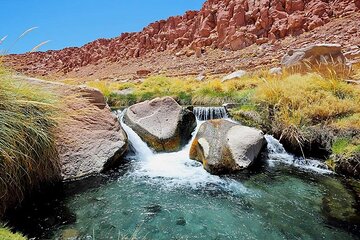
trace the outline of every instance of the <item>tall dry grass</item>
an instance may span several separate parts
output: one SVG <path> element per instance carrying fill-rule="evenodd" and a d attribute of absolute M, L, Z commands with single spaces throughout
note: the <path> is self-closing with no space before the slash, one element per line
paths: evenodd
<path fill-rule="evenodd" d="M 0 200 L 0 214 L 3 213 L 7 206 L 21 201 L 25 193 L 34 186 L 43 181 L 51 179 L 59 175 L 59 168 L 56 149 L 54 139 L 53 129 L 56 125 L 57 110 L 56 105 L 58 101 L 56 97 L 33 86 L 26 85 L 22 82 L 13 79 L 12 74 L 0 66 Z"/>
<path fill-rule="evenodd" d="M 306 132 L 309 126 L 324 125 L 335 127 L 348 127 L 356 129 L 360 129 L 359 121 L 360 107 L 360 89 L 346 83 L 341 75 L 337 75 L 329 69 L 329 73 L 319 74 L 316 70 L 312 73 L 302 74 L 288 74 L 281 78 L 266 78 L 263 83 L 256 88 L 252 101 L 256 103 L 262 111 L 268 111 L 273 125 L 272 129 L 275 133 L 293 144 L 298 144 L 300 147 L 306 140 Z"/>

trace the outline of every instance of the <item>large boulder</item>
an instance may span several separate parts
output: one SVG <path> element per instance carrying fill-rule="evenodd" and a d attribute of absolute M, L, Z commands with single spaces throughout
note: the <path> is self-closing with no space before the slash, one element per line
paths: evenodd
<path fill-rule="evenodd" d="M 184 145 L 188 142 L 191 137 L 191 134 L 196 126 L 196 119 L 193 113 L 190 111 L 181 107 L 172 97 L 164 97 L 162 98 L 158 98 L 133 105 L 127 109 L 124 115 L 124 122 L 130 127 L 152 148 L 157 151 L 163 151 L 170 152 L 179 150 Z"/>
<path fill-rule="evenodd" d="M 300 49 L 295 50 L 291 50 L 282 58 L 281 64 L 285 67 L 291 67 L 306 64 L 333 63 L 339 64 L 345 64 L 346 60 L 344 55 L 342 51 L 341 45 L 337 44 L 316 44 Z"/>
<path fill-rule="evenodd" d="M 263 148 L 267 144 L 262 132 L 256 129 L 247 127 L 224 119 L 207 121 L 202 124 L 192 144 L 190 151 L 190 158 L 202 162 L 205 169 L 210 173 L 217 174 L 239 171 L 248 167 L 255 161 Z"/>
<path fill-rule="evenodd" d="M 70 180 L 102 172 L 113 166 L 118 164 L 127 148 L 127 135 L 123 130 L 117 118 L 106 104 L 104 97 L 100 91 L 91 88 L 74 86 L 44 81 L 38 79 L 19 77 L 22 79 L 33 84 L 45 89 L 61 98 L 64 106 L 61 111 L 64 116 L 59 117 L 59 123 L 55 130 L 54 129 L 62 179 L 66 180 Z"/>

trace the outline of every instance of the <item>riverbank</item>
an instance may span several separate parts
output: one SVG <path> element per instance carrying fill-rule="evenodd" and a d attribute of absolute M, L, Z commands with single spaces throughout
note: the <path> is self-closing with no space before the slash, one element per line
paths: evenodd
<path fill-rule="evenodd" d="M 327 165 L 337 172 L 349 177 L 358 177 L 356 169 L 358 160 L 359 146 L 359 103 L 360 96 L 358 86 L 349 84 L 345 81 L 347 77 L 355 78 L 359 72 L 354 72 L 350 75 L 334 75 L 315 72 L 304 73 L 284 71 L 276 74 L 272 73 L 267 70 L 263 70 L 258 72 L 248 73 L 236 78 L 228 80 L 221 79 L 217 76 L 207 77 L 201 80 L 192 78 L 177 79 L 158 76 L 153 76 L 135 83 L 119 83 L 99 81 L 88 82 L 87 86 L 96 87 L 103 92 L 108 103 L 115 107 L 133 103 L 162 96 L 172 96 L 180 103 L 184 105 L 220 105 L 224 103 L 232 103 L 227 108 L 230 116 L 246 125 L 260 128 L 268 134 L 272 134 L 283 142 L 287 149 L 300 155 L 315 156 L 328 160 Z M 148 146 L 134 147 L 134 139 L 129 139 L 131 147 L 130 154 L 125 155 L 130 164 L 130 169 L 125 170 L 125 174 L 140 174 L 141 179 L 150 177 L 157 181 L 164 178 L 177 185 L 176 181 L 186 181 L 195 174 L 206 177 L 195 184 L 196 189 L 202 191 L 209 191 L 208 187 L 214 185 L 216 190 L 214 194 L 219 191 L 226 197 L 233 196 L 223 189 L 225 183 L 231 188 L 232 184 L 243 184 L 243 180 L 232 182 L 233 175 L 223 182 L 224 177 L 216 177 L 205 172 L 201 165 L 197 165 L 181 152 L 188 153 L 186 148 L 172 154 L 153 154 L 149 149 L 146 155 L 138 155 L 132 156 L 131 151 L 140 151 Z M 326 187 L 323 186 L 323 180 L 319 181 L 320 186 L 313 191 L 319 191 L 318 198 L 312 200 L 316 202 L 321 200 L 323 204 L 316 205 L 316 211 L 320 212 L 329 222 L 334 221 L 336 227 L 350 226 L 351 230 L 345 230 L 355 233 L 358 225 L 356 211 L 359 199 L 353 196 L 358 196 L 356 184 L 350 188 L 344 190 L 344 184 L 340 178 L 331 175 L 324 178 L 333 180 L 324 180 Z M 291 168 L 285 170 L 285 175 L 291 178 L 291 174 L 297 174 L 297 167 L 304 166 L 303 158 L 291 157 Z M 102 97 L 91 89 L 91 93 L 102 98 L 94 98 L 96 102 L 92 101 L 96 107 L 106 111 L 111 115 Z M 265 176 L 272 171 L 272 164 L 280 159 L 270 156 L 265 162 Z M 323 193 L 339 188 L 337 197 L 343 200 L 344 205 L 333 201 L 334 196 L 328 197 Z M 29 234 L 29 229 L 23 229 L 19 224 L 20 218 L 11 218 L 11 225 L 22 231 Z M 51 230 L 47 234 L 63 234 L 62 230 L 68 230 L 51 225 Z M 81 111 L 81 115 L 75 114 L 77 121 L 83 113 L 85 118 L 88 114 L 93 121 L 94 111 Z M 178 161 L 176 166 L 159 164 L 170 159 L 174 158 Z M 300 168 L 300 172 L 315 168 L 312 161 L 309 166 L 306 159 L 304 170 Z M 45 99 L 55 101 L 51 105 L 56 113 L 56 96 L 50 96 Z M 327 208 L 331 209 L 331 213 L 328 217 L 318 209 Z M 258 174 L 260 170 L 249 170 L 245 174 Z M 20 216 L 24 209 L 20 208 L 13 216 Z M 181 176 L 170 175 L 176 170 L 181 172 Z M 224 111 L 217 109 L 222 117 L 228 116 Z M 316 148 L 321 149 L 320 155 L 313 155 Z M 117 181 L 123 181 L 127 184 L 129 179 L 120 177 Z M 86 147 L 99 150 L 101 146 L 93 148 L 86 141 Z M 106 232 L 100 227 L 98 231 L 101 236 Z M 86 229 L 80 233 L 88 235 L 90 230 Z M 89 204 L 86 193 L 84 199 L 85 205 Z M 279 155 L 291 156 L 283 150 Z M 82 124 L 76 126 L 77 130 L 84 128 Z M 283 173 L 282 169 L 276 178 L 281 178 Z M 104 171 L 100 170 L 91 173 L 96 175 Z M 82 219 L 82 214 L 76 213 L 77 218 Z M 300 177 L 294 182 L 307 180 Z M 340 166 L 344 165 L 348 168 L 342 171 Z M 93 128 L 98 128 L 100 124 L 93 124 Z M 135 171 L 131 171 L 133 167 L 141 167 Z M 102 192 L 102 186 L 94 190 Z M 199 187 L 200 182 L 204 182 L 205 186 Z M 256 203 L 254 209 L 261 209 Z M 239 233 L 232 232 L 231 236 L 235 236 Z M 304 191 L 312 190 L 305 186 Z M 202 115 L 201 108 L 196 110 Z M 28 112 L 19 111 L 27 116 Z M 313 152 L 307 151 L 308 145 Z M 74 196 L 65 194 L 65 198 Z M 127 135 L 132 136 L 127 128 Z M 66 226 L 73 223 L 66 221 Z M 22 91 L 30 92 L 24 87 Z M 314 179 L 312 174 L 306 176 Z M 137 185 L 133 188 L 143 189 Z M 138 214 L 146 214 L 140 210 Z M 250 183 L 250 189 L 255 187 Z M 216 198 L 214 204 L 219 204 Z M 37 102 L 42 98 L 36 97 Z M 104 117 L 98 119 L 103 122 Z M 82 157 L 83 161 L 89 157 Z M 57 211 L 52 215 L 59 215 Z M 276 229 L 275 235 L 279 234 Z M 67 137 L 69 132 L 65 131 Z"/>
<path fill-rule="evenodd" d="M 265 132 L 273 135 L 280 139 L 287 149 L 299 155 L 324 159 L 330 168 L 339 173 L 358 178 L 360 171 L 359 157 L 360 151 L 360 88 L 357 84 L 349 83 L 348 79 L 358 79 L 360 75 L 360 65 L 356 64 L 350 72 L 344 68 L 338 69 L 331 66 L 325 66 L 320 68 L 283 70 L 272 72 L 267 69 L 244 73 L 241 77 L 223 81 L 220 76 L 207 76 L 175 78 L 160 76 L 151 76 L 143 80 L 124 82 L 92 81 L 85 83 L 89 86 L 97 88 L 106 96 L 109 105 L 115 108 L 128 106 L 135 103 L 163 96 L 171 96 L 183 105 L 198 105 L 213 106 L 231 102 L 232 108 L 228 111 L 234 119 L 246 125 L 260 128 Z M 68 79 L 64 82 L 71 83 L 77 82 Z"/>
<path fill-rule="evenodd" d="M 122 123 L 133 149 L 127 156 L 123 166 L 109 174 L 88 178 L 81 181 L 68 182 L 57 188 L 56 192 L 43 193 L 11 213 L 10 222 L 18 229 L 38 239 L 60 239 L 67 236 L 83 239 L 169 239 L 169 237 L 206 239 L 221 238 L 228 239 L 237 238 L 260 239 L 264 238 L 272 239 L 301 237 L 335 239 L 355 239 L 358 234 L 359 218 L 357 211 L 359 203 L 351 189 L 341 177 L 335 175 L 313 162 L 304 162 L 285 151 L 275 138 L 267 135 L 268 145 L 267 152 L 260 166 L 235 174 L 216 176 L 205 171 L 201 164 L 189 158 L 190 143 L 179 151 L 171 153 L 157 153 L 152 151 L 133 130 Z M 288 222 L 294 223 L 289 227 Z"/>
<path fill-rule="evenodd" d="M 0 218 L 9 210 L 21 204 L 24 198 L 31 198 L 31 194 L 42 189 L 47 186 L 66 180 L 73 180 L 100 173 L 118 165 L 121 160 L 122 154 L 127 150 L 127 139 L 116 117 L 111 112 L 106 103 L 102 94 L 97 90 L 84 87 L 76 87 L 15 75 L 12 71 L 0 67 L 0 214 Z"/>

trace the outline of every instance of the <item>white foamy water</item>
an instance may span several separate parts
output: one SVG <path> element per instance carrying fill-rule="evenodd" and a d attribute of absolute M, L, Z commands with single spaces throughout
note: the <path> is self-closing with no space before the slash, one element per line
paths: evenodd
<path fill-rule="evenodd" d="M 129 141 L 135 150 L 134 163 L 134 169 L 127 174 L 131 178 L 144 180 L 149 183 L 158 185 L 161 187 L 188 187 L 196 189 L 206 186 L 214 186 L 219 187 L 235 194 L 241 194 L 249 191 L 239 182 L 228 178 L 220 177 L 209 173 L 203 168 L 202 164 L 189 158 L 189 154 L 191 143 L 197 132 L 200 126 L 204 121 L 197 121 L 197 126 L 189 143 L 178 152 L 166 153 L 156 153 L 128 126 L 123 122 L 122 118 L 123 114 L 118 112 L 119 119 L 123 128 L 127 134 Z M 275 168 L 277 163 L 285 163 L 303 169 L 323 174 L 326 173 L 332 173 L 324 164 L 317 160 L 298 158 L 291 154 L 287 153 L 281 143 L 269 134 L 265 136 L 268 143 L 267 147 L 269 159 L 268 160 L 270 166 Z"/>
<path fill-rule="evenodd" d="M 295 157 L 294 155 L 287 153 L 282 144 L 276 139 L 270 135 L 265 135 L 268 144 L 267 146 L 269 159 L 268 160 L 270 166 L 275 166 L 275 163 L 279 162 L 295 166 L 296 167 L 304 169 L 323 174 L 328 174 L 333 173 L 333 172 L 329 170 L 325 164 L 317 160 L 311 159 L 306 159 L 299 157 Z"/>
<path fill-rule="evenodd" d="M 233 193 L 236 194 L 247 192 L 246 188 L 240 183 L 234 180 L 220 177 L 209 173 L 203 168 L 202 164 L 189 158 L 191 143 L 203 121 L 197 121 L 197 126 L 193 133 L 193 136 L 189 143 L 178 152 L 166 153 L 156 153 L 149 148 L 133 130 L 122 121 L 122 115 L 118 115 L 123 128 L 127 134 L 130 142 L 135 150 L 135 159 L 134 170 L 128 173 L 129 177 L 140 178 L 145 179 L 148 183 L 158 184 L 163 187 L 189 187 L 195 189 L 206 186 L 214 185 Z"/>

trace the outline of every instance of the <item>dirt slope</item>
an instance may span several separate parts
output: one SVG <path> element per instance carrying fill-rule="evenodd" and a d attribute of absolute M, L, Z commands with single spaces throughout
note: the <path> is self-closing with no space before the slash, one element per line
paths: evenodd
<path fill-rule="evenodd" d="M 63 50 L 31 53 L 6 56 L 5 62 L 17 70 L 32 76 L 46 76 L 60 78 L 107 78 L 116 80 L 134 78 L 137 71 L 141 70 L 172 75 L 179 75 L 198 74 L 202 72 L 215 74 L 228 72 L 241 68 L 250 68 L 271 65 L 277 65 L 279 59 L 287 50 L 316 42 L 341 43 L 346 51 L 360 44 L 360 0 L 263 0 L 259 1 L 243 0 L 207 0 L 200 11 L 188 11 L 182 16 L 171 17 L 151 24 L 138 33 L 125 33 L 118 37 L 111 39 L 100 39 L 78 48 L 67 48 Z"/>

